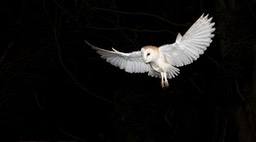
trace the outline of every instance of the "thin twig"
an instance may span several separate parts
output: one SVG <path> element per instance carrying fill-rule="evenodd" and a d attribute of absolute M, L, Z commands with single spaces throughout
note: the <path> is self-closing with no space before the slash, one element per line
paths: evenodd
<path fill-rule="evenodd" d="M 229 118 L 225 117 L 225 122 L 224 126 L 223 135 L 221 139 L 222 139 L 221 142 L 225 142 L 226 133 L 227 129 L 227 125 L 228 119 Z"/>
<path fill-rule="evenodd" d="M 197 89 L 201 96 L 202 94 L 203 96 L 203 92 L 202 89 L 192 80 L 194 79 L 190 79 L 190 81 L 195 88 Z"/>
<path fill-rule="evenodd" d="M 237 80 L 235 80 L 236 87 L 236 91 L 243 101 L 243 102 L 247 102 L 246 101 L 241 92 L 240 93 L 239 85 Z"/>
<path fill-rule="evenodd" d="M 40 110 L 44 111 L 44 109 L 40 103 L 38 99 L 38 95 L 36 90 L 34 90 L 34 92 L 35 98 L 34 98 L 36 103 L 38 106 Z"/>
<path fill-rule="evenodd" d="M 151 17 L 158 19 L 172 25 L 179 26 L 187 27 L 185 26 L 188 26 L 184 24 L 180 24 L 172 22 L 168 20 L 167 19 L 157 15 L 149 13 L 143 12 L 132 12 L 122 11 L 110 9 L 108 9 L 97 7 L 91 7 L 91 9 L 96 10 L 108 12 L 121 14 L 132 15 L 148 16 Z"/>
<path fill-rule="evenodd" d="M 88 26 L 85 28 L 97 30 L 113 31 L 125 30 L 126 31 L 136 32 L 140 33 L 138 32 L 147 33 L 161 33 L 165 32 L 173 35 L 177 35 L 177 33 L 166 29 L 159 29 L 155 30 L 151 29 L 146 29 L 142 28 L 144 29 L 137 28 L 123 27 L 124 26 L 120 27 L 102 27 L 92 26 Z M 76 32 L 84 32 L 80 30 L 78 31 Z"/>
<path fill-rule="evenodd" d="M 76 140 L 80 141 L 84 141 L 86 140 L 82 138 L 74 135 L 69 132 L 68 132 L 61 128 L 58 128 L 59 131 L 68 136 Z"/>

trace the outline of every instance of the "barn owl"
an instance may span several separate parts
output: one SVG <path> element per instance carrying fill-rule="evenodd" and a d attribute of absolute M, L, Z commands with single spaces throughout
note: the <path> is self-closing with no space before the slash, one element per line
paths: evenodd
<path fill-rule="evenodd" d="M 180 70 L 177 68 L 191 63 L 199 58 L 199 55 L 203 54 L 206 49 L 210 44 L 214 35 L 215 28 L 212 26 L 216 23 L 212 22 L 212 17 L 208 19 L 208 15 L 204 16 L 204 13 L 188 30 L 183 36 L 179 32 L 174 43 L 170 44 L 166 44 L 158 47 L 151 45 L 146 46 L 142 47 L 140 51 L 136 51 L 128 53 L 121 52 L 113 48 L 110 50 L 103 49 L 95 46 L 86 41 L 85 42 L 94 49 L 100 54 L 102 58 L 113 65 L 122 69 L 129 73 L 148 73 L 148 75 L 154 77 L 161 78 L 161 84 L 162 88 L 169 88 L 168 80 L 178 75 Z"/>

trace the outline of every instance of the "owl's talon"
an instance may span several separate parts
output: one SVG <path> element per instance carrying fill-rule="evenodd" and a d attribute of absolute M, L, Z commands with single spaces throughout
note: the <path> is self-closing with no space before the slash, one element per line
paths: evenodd
<path fill-rule="evenodd" d="M 163 89 L 168 88 L 169 88 L 169 84 L 167 80 L 166 81 L 162 81 L 161 84 L 162 88 L 165 88 Z"/>
<path fill-rule="evenodd" d="M 164 81 L 161 81 L 161 84 L 162 88 L 166 88 L 165 87 Z"/>
<path fill-rule="evenodd" d="M 165 88 L 169 88 L 169 84 L 167 80 L 165 82 Z"/>

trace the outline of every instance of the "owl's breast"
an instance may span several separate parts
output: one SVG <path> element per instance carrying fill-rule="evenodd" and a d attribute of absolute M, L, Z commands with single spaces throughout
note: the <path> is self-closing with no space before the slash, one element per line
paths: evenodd
<path fill-rule="evenodd" d="M 163 71 L 156 63 L 152 62 L 151 64 L 150 62 L 151 67 L 156 71 L 159 72 L 163 72 Z"/>
<path fill-rule="evenodd" d="M 150 64 L 153 69 L 158 72 L 167 72 L 169 70 L 170 66 L 169 64 L 161 60 L 156 61 L 158 62 L 151 62 Z"/>

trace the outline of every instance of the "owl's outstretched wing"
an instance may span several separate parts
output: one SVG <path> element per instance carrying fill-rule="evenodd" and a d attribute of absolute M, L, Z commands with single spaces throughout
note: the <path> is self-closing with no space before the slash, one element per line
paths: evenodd
<path fill-rule="evenodd" d="M 208 18 L 208 15 L 204 16 L 203 14 L 189 29 L 185 34 L 183 37 L 181 34 L 177 34 L 176 42 L 172 44 L 168 44 L 160 46 L 159 49 L 164 55 L 164 56 L 168 63 L 178 67 L 181 66 L 186 65 L 191 63 L 199 57 L 199 55 L 203 54 L 206 49 L 210 44 L 214 36 L 213 32 L 216 30 L 213 27 L 215 23 L 211 22 L 213 18 Z"/>
<path fill-rule="evenodd" d="M 145 63 L 142 57 L 141 52 L 142 51 L 136 51 L 128 53 L 126 53 L 120 52 L 113 48 L 112 47 L 112 51 L 103 49 L 90 44 L 89 42 L 85 41 L 86 43 L 94 49 L 97 50 L 97 53 L 100 54 L 103 59 L 106 59 L 106 61 L 117 67 L 121 68 L 119 69 L 123 69 L 127 72 L 132 73 L 140 73 L 149 72 L 151 69 L 150 65 Z"/>

